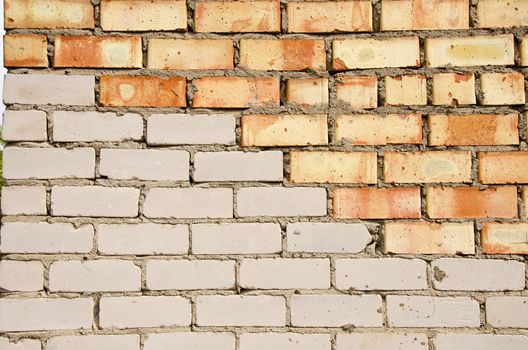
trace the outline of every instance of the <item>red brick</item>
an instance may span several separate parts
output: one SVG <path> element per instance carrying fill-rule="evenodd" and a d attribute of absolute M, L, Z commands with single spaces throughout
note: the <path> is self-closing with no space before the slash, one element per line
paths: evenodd
<path fill-rule="evenodd" d="M 528 183 L 528 151 L 509 152 L 478 152 L 478 179 L 481 183 L 488 184 L 503 184 Z"/>
<path fill-rule="evenodd" d="M 48 67 L 47 46 L 47 37 L 44 35 L 22 34 L 4 35 L 4 66 L 9 67 Z"/>
<path fill-rule="evenodd" d="M 487 254 L 528 254 L 528 223 L 484 223 L 482 228 L 481 237 L 482 251 Z"/>
<path fill-rule="evenodd" d="M 377 88 L 377 76 L 344 76 L 336 79 L 336 93 L 337 99 L 344 101 L 354 108 L 373 109 L 377 107 L 378 103 Z"/>

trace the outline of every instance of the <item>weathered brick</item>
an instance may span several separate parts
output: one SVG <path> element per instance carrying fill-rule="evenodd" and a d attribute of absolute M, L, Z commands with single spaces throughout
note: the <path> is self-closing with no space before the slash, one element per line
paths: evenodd
<path fill-rule="evenodd" d="M 388 38 L 380 39 L 366 38 L 342 39 L 334 40 L 332 44 L 333 48 L 333 70 L 359 69 L 401 67 L 420 67 L 420 50 L 418 37 L 400 37 L 398 38 Z"/>
<path fill-rule="evenodd" d="M 454 106 L 476 104 L 475 84 L 474 73 L 439 73 L 433 75 L 433 105 L 449 105 Z"/>
<path fill-rule="evenodd" d="M 77 67 L 100 68 L 141 68 L 143 56 L 142 51 L 142 41 L 140 36 L 129 36 L 125 37 L 115 36 L 57 36 L 55 39 L 54 62 L 54 67 Z"/>
<path fill-rule="evenodd" d="M 46 198 L 46 188 L 43 186 L 3 186 L 1 192 L 1 209 L 2 215 L 47 215 Z"/>
<path fill-rule="evenodd" d="M 328 105 L 329 101 L 329 95 L 328 78 L 293 78 L 287 80 L 286 87 L 286 102 L 297 104 L 307 107 L 319 105 Z"/>
<path fill-rule="evenodd" d="M 447 223 L 411 222 L 386 222 L 384 232 L 384 253 L 415 254 L 475 254 L 474 228 L 472 223 Z"/>
<path fill-rule="evenodd" d="M 522 37 L 519 49 L 520 50 L 521 64 L 523 66 L 528 66 L 528 36 L 523 36 L 525 37 Z"/>
<path fill-rule="evenodd" d="M 524 76 L 522 73 L 514 72 L 508 73 L 484 73 L 480 75 L 482 95 L 481 103 L 484 105 L 506 105 L 525 104 L 525 91 Z"/>
<path fill-rule="evenodd" d="M 528 216 L 528 186 L 524 186 L 522 192 L 522 200 L 524 212 L 524 217 L 527 218 Z"/>
<path fill-rule="evenodd" d="M 193 107 L 227 108 L 243 108 L 266 105 L 274 105 L 278 106 L 280 102 L 280 83 L 278 78 L 272 77 L 203 77 L 205 78 L 193 79 L 193 85 L 196 90 L 193 95 L 192 104 Z"/>
<path fill-rule="evenodd" d="M 427 90 L 426 77 L 423 75 L 403 75 L 399 76 L 385 76 L 385 105 L 427 105 Z"/>
<path fill-rule="evenodd" d="M 502 297 L 498 297 L 488 297 L 486 300 L 486 322 L 493 327 L 502 328 L 528 328 L 528 321 L 525 316 L 528 311 L 528 297 L 517 297 L 513 296 L 509 297 L 504 296 Z"/>
<path fill-rule="evenodd" d="M 421 183 L 444 182 L 470 182 L 471 176 L 471 155 L 469 151 L 433 151 L 411 152 L 394 152 L 385 152 L 384 159 L 384 178 L 386 183 Z"/>
<path fill-rule="evenodd" d="M 47 38 L 45 35 L 23 34 L 4 35 L 4 67 L 48 67 L 47 46 Z"/>
<path fill-rule="evenodd" d="M 528 152 L 518 151 L 512 152 L 478 152 L 478 178 L 481 183 L 488 184 L 521 183 L 528 183 L 528 172 L 525 170 L 528 169 Z"/>
<path fill-rule="evenodd" d="M 107 106 L 121 106 L 166 107 L 186 107 L 186 79 L 183 77 L 166 77 L 144 76 L 102 76 L 100 79 L 100 103 Z"/>
<path fill-rule="evenodd" d="M 84 186 L 53 186 L 51 193 L 51 214 L 54 216 L 64 216 L 73 217 L 77 216 L 100 217 L 134 217 L 138 215 L 138 205 L 140 192 L 138 188 L 122 187 Z"/>
<path fill-rule="evenodd" d="M 270 349 L 293 350 L 330 350 L 331 344 L 329 334 L 310 334 L 288 333 L 274 333 L 268 332 L 266 333 L 245 333 L 240 335 L 240 350 L 265 350 Z"/>
<path fill-rule="evenodd" d="M 148 69 L 176 69 L 183 70 L 206 69 L 234 69 L 234 52 L 233 41 L 229 39 L 150 39 L 148 43 Z"/>
<path fill-rule="evenodd" d="M 429 350 L 427 335 L 422 333 L 394 333 L 361 333 L 337 334 L 337 348 L 340 349 L 377 350 L 392 350 L 396 349 L 405 350 Z"/>
<path fill-rule="evenodd" d="M 528 223 L 484 223 L 482 228 L 481 239 L 481 243 L 483 252 L 489 254 L 528 254 Z"/>
<path fill-rule="evenodd" d="M 328 145 L 327 119 L 327 115 L 244 115 L 241 119 L 241 146 L 258 146 L 262 147 L 287 146 Z"/>
<path fill-rule="evenodd" d="M 2 134 L 2 139 L 7 142 L 16 141 L 47 141 L 47 122 L 46 113 L 41 111 L 5 111 L 3 115 Z"/>
<path fill-rule="evenodd" d="M 231 218 L 233 215 L 233 190 L 230 188 L 205 188 L 193 187 L 191 188 L 152 188 L 147 192 L 143 208 L 143 212 L 145 216 L 153 218 L 165 218 L 169 217 L 182 218 Z"/>
<path fill-rule="evenodd" d="M 19 339 L 15 341 L 11 341 L 8 337 L 0 337 L 0 349 L 5 350 L 42 350 L 41 341 L 34 339 Z"/>
<path fill-rule="evenodd" d="M 511 335 L 489 334 L 469 334 L 465 333 L 459 334 L 437 334 L 434 339 L 435 348 L 438 350 L 463 350 L 467 349 L 478 350 L 500 349 L 517 350 L 524 350 L 528 345 L 528 337 L 523 335 Z"/>
<path fill-rule="evenodd" d="M 216 350 L 235 350 L 235 335 L 232 333 L 210 332 L 176 332 L 174 333 L 157 333 L 149 334 L 144 343 L 144 350 L 171 350 L 175 347 L 183 349 L 204 350 L 208 350 L 213 348 Z"/>
<path fill-rule="evenodd" d="M 449 37 L 427 38 L 425 42 L 426 65 L 432 67 L 457 66 L 475 66 L 498 65 L 514 65 L 514 39 L 512 34 L 503 34 L 503 35 L 485 36 Z"/>
<path fill-rule="evenodd" d="M 378 104 L 377 89 L 377 76 L 344 76 L 336 79 L 335 87 L 337 99 L 345 102 L 354 108 L 367 109 L 372 109 L 377 108 Z"/>
<path fill-rule="evenodd" d="M 345 218 L 349 219 L 356 218 L 366 219 L 395 218 L 421 218 L 421 201 L 420 188 L 416 187 L 388 188 L 382 188 L 366 187 L 364 188 L 335 188 L 333 191 L 333 214 L 334 218 Z"/>
<path fill-rule="evenodd" d="M 432 146 L 488 145 L 511 145 L 519 143 L 519 139 L 518 122 L 519 118 L 517 114 L 498 115 L 490 114 L 470 114 L 468 115 L 429 115 L 428 120 L 429 137 L 428 144 Z"/>
<path fill-rule="evenodd" d="M 375 152 L 320 152 L 292 151 L 290 154 L 290 181 L 293 183 L 360 183 L 373 184 L 377 182 L 377 157 Z"/>
<path fill-rule="evenodd" d="M 479 28 L 499 28 L 519 26 L 526 26 L 528 22 L 528 9 L 524 0 L 511 0 L 507 1 L 489 0 L 483 0 L 478 2 L 477 7 L 477 23 Z"/>
<path fill-rule="evenodd" d="M 39 261 L 24 261 L 2 260 L 0 263 L 0 288 L 10 291 L 39 291 L 43 289 L 44 281 L 44 265 Z"/>
<path fill-rule="evenodd" d="M 136 334 L 126 334 L 122 335 L 93 335 L 71 336 L 59 336 L 51 338 L 46 341 L 46 350 L 89 350 L 93 349 L 104 350 L 120 349 L 125 350 L 139 350 L 140 346 L 140 336 Z"/>
<path fill-rule="evenodd" d="M 287 240 L 287 251 L 292 252 L 327 253 L 358 253 L 364 250 L 372 240 L 372 238 L 365 224 L 325 223 L 299 222 L 297 223 L 289 223 L 286 230 Z"/>

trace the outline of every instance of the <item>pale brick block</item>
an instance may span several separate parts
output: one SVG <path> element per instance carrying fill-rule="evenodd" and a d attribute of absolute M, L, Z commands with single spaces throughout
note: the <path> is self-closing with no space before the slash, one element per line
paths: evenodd
<path fill-rule="evenodd" d="M 168 145 L 191 144 L 225 144 L 230 145 L 235 144 L 236 136 L 235 132 L 236 126 L 236 118 L 232 115 L 212 115 L 198 114 L 194 115 L 178 114 L 154 114 L 147 118 L 147 143 L 150 145 Z"/>
<path fill-rule="evenodd" d="M 286 318 L 286 309 L 284 296 L 243 296 L 233 295 L 231 296 L 198 296 L 196 302 L 197 311 L 196 316 L 196 325 L 201 326 L 242 326 L 259 327 L 274 326 L 281 327 L 285 326 Z"/>
<path fill-rule="evenodd" d="M 143 135 L 143 120 L 140 114 L 127 113 L 121 116 L 117 116 L 116 113 L 108 112 L 103 113 L 99 112 L 90 112 L 56 111 L 52 115 L 53 123 L 53 140 L 56 142 L 75 142 L 84 141 L 88 142 L 99 141 L 115 141 L 140 140 Z"/>
<path fill-rule="evenodd" d="M 288 333 L 267 333 L 249 333 L 241 334 L 240 339 L 240 350 L 267 350 L 271 349 L 292 350 L 331 350 L 330 334 L 310 334 Z"/>
<path fill-rule="evenodd" d="M 145 255 L 168 254 L 187 254 L 189 245 L 189 230 L 187 225 L 167 225 L 148 223 L 143 224 L 100 224 L 98 227 L 98 252 L 102 254 L 113 255 Z"/>
<path fill-rule="evenodd" d="M 510 335 L 488 334 L 437 334 L 434 339 L 435 349 L 438 350 L 465 350 L 469 349 L 476 350 L 523 350 L 528 348 L 528 337 L 524 335 Z"/>
<path fill-rule="evenodd" d="M 528 22 L 528 7 L 525 0 L 510 0 L 506 1 L 496 0 L 479 0 L 477 7 L 478 28 L 499 28 L 519 26 L 526 26 Z"/>
<path fill-rule="evenodd" d="M 0 250 L 4 253 L 27 253 L 25 254 L 38 253 L 48 254 L 55 253 L 87 253 L 91 251 L 93 246 L 94 230 L 93 225 L 83 225 L 76 227 L 72 224 L 67 223 L 27 222 L 7 222 L 2 225 L 1 231 Z"/>
<path fill-rule="evenodd" d="M 344 76 L 336 79 L 335 85 L 336 95 L 337 99 L 343 101 L 348 104 L 353 108 L 362 109 L 375 109 L 378 105 L 378 82 L 376 76 Z"/>
<path fill-rule="evenodd" d="M 208 350 L 212 349 L 219 350 L 235 350 L 235 336 L 233 333 L 207 332 L 178 332 L 176 333 L 161 333 L 149 334 L 144 343 L 144 350 L 174 350 L 175 348 L 179 349 Z"/>
<path fill-rule="evenodd" d="M 146 275 L 147 287 L 151 290 L 187 290 L 210 289 L 233 289 L 235 286 L 235 261 L 203 260 L 149 260 L 146 266 Z"/>
<path fill-rule="evenodd" d="M 156 218 L 165 217 L 188 218 L 229 218 L 233 217 L 233 190 L 229 188 L 205 188 L 194 187 L 190 188 L 155 188 L 151 189 L 147 192 L 145 201 L 143 207 L 144 216 Z"/>
<path fill-rule="evenodd" d="M 44 277 L 44 265 L 39 261 L 22 261 L 4 260 L 0 262 L 0 288 L 10 291 L 39 291 L 43 289 Z"/>
<path fill-rule="evenodd" d="M 294 188 L 272 187 L 249 187 L 238 190 L 237 195 L 237 212 L 240 217 L 249 216 L 322 216 L 326 215 L 326 190 L 322 188 L 314 188 L 300 187 Z"/>
<path fill-rule="evenodd" d="M 526 67 L 527 65 L 528 67 L 528 36 L 524 36 L 521 41 L 520 46 L 521 65 Z"/>
<path fill-rule="evenodd" d="M 134 179 L 158 181 L 166 180 L 177 181 L 189 181 L 189 155 L 188 151 L 172 150 L 134 149 L 102 149 L 100 155 L 100 162 L 99 171 L 101 175 L 113 179 Z"/>
<path fill-rule="evenodd" d="M 196 182 L 219 181 L 256 181 L 279 182 L 283 181 L 283 154 L 279 151 L 245 152 L 234 151 L 232 152 L 197 152 L 194 156 L 194 169 L 193 178 Z"/>
<path fill-rule="evenodd" d="M 450 105 L 454 106 L 476 104 L 475 83 L 474 73 L 440 73 L 433 75 L 433 105 Z"/>
<path fill-rule="evenodd" d="M 528 328 L 528 320 L 526 316 L 528 312 L 528 297 L 509 297 L 505 296 L 503 297 L 490 297 L 486 299 L 486 322 L 493 327 L 502 328 Z"/>
<path fill-rule="evenodd" d="M 514 72 L 508 73 L 485 73 L 480 75 L 482 93 L 483 95 L 481 103 L 484 105 L 504 105 L 525 104 L 525 91 L 524 76 L 522 73 Z"/>
<path fill-rule="evenodd" d="M 483 252 L 489 254 L 528 254 L 528 223 L 484 223 L 481 232 L 481 243 Z M 528 204 L 528 198 L 526 194 L 528 191 L 524 190 L 525 194 L 523 200 L 526 206 Z M 528 206 L 524 213 L 528 213 Z"/>
<path fill-rule="evenodd" d="M 7 104 L 42 104 L 65 105 L 95 105 L 95 77 L 84 75 L 67 75 L 11 74 L 6 74 L 4 81 L 3 101 Z"/>
<path fill-rule="evenodd" d="M 224 223 L 220 224 L 194 224 L 191 226 L 192 234 L 192 254 L 267 254 L 282 252 L 282 239 L 281 228 L 279 224 L 271 223 Z"/>
<path fill-rule="evenodd" d="M 289 223 L 286 230 L 287 240 L 287 251 L 292 252 L 323 253 L 358 253 L 364 250 L 372 240 L 372 238 L 365 224 L 322 223 L 298 222 L 300 223 Z"/>
<path fill-rule="evenodd" d="M 336 261 L 336 288 L 344 290 L 414 290 L 427 289 L 426 261 L 415 259 L 385 258 L 381 259 L 358 258 L 360 259 L 340 259 Z"/>
<path fill-rule="evenodd" d="M 2 189 L 1 203 L 2 215 L 46 215 L 47 211 L 46 202 L 46 188 L 43 186 L 4 186 Z"/>
<path fill-rule="evenodd" d="M 77 298 L 73 299 L 57 298 L 8 299 L 4 298 L 0 300 L 0 331 L 15 331 L 59 330 L 74 329 L 91 329 L 93 318 L 93 302 L 92 298 Z"/>
<path fill-rule="evenodd" d="M 328 105 L 329 99 L 328 78 L 293 78 L 287 80 L 286 91 L 286 102 L 291 103 L 299 104 L 306 107 L 317 105 Z"/>
<path fill-rule="evenodd" d="M 291 301 L 291 321 L 293 326 L 302 327 L 341 327 L 347 325 L 352 325 L 355 327 L 381 327 L 383 324 L 383 316 L 381 312 L 382 302 L 380 295 L 293 295 Z"/>
<path fill-rule="evenodd" d="M 42 111 L 5 111 L 3 115 L 2 139 L 7 142 L 16 141 L 47 141 L 47 120 L 46 113 Z"/>
<path fill-rule="evenodd" d="M 438 259 L 432 262 L 434 288 L 440 290 L 494 291 L 511 290 L 523 290 L 525 287 L 525 265 L 517 261 L 495 260 L 488 259 L 484 260 L 466 259 Z"/>
<path fill-rule="evenodd" d="M 75 261 L 58 261 L 51 264 L 49 272 L 49 289 L 52 291 L 95 292 L 102 291 L 139 291 L 141 288 L 141 268 L 136 265 L 130 260 L 107 260 Z"/>
<path fill-rule="evenodd" d="M 468 297 L 441 297 L 419 296 L 387 296 L 387 307 L 388 323 L 390 327 L 480 327 L 480 311 L 478 302 Z"/>
<path fill-rule="evenodd" d="M 189 299 L 177 296 L 141 296 L 137 297 L 102 297 L 100 301 L 100 325 L 104 328 L 118 328 L 122 329 L 127 328 L 162 327 L 187 326 L 191 325 L 191 305 Z"/>
<path fill-rule="evenodd" d="M 239 283 L 242 288 L 249 289 L 326 289 L 330 288 L 330 261 L 327 259 L 245 259 L 241 262 Z"/>
<path fill-rule="evenodd" d="M 427 105 L 427 88 L 426 77 L 423 75 L 403 75 L 399 76 L 385 76 L 385 105 Z"/>
<path fill-rule="evenodd" d="M 125 334 L 123 335 L 94 335 L 72 336 L 60 336 L 51 338 L 46 341 L 46 350 L 91 350 L 95 349 L 100 350 L 112 350 L 116 349 L 125 350 L 140 350 L 140 337 L 136 334 Z"/>
<path fill-rule="evenodd" d="M 337 334 L 337 349 L 372 350 L 429 350 L 427 334 L 419 333 L 354 333 L 350 334 Z"/>
<path fill-rule="evenodd" d="M 76 148 L 72 149 L 60 148 L 28 148 L 8 147 L 3 150 L 3 177 L 7 179 L 23 179 L 27 178 L 46 179 L 69 178 L 94 178 L 95 174 L 95 150 L 92 148 Z"/>
<path fill-rule="evenodd" d="M 17 341 L 11 341 L 5 337 L 0 337 L 0 350 L 42 350 L 41 344 L 39 340 L 31 339 L 20 339 Z"/>
<path fill-rule="evenodd" d="M 86 186 L 53 186 L 51 194 L 51 212 L 53 216 L 68 216 L 72 217 L 79 216 L 108 217 L 135 217 L 138 213 L 139 189 L 134 188 L 120 187 Z"/>

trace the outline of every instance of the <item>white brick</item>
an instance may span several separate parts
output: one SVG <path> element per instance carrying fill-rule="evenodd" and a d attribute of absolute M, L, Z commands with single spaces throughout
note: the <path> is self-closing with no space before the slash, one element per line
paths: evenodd
<path fill-rule="evenodd" d="M 229 188 L 203 188 L 193 187 L 191 188 L 156 188 L 150 189 L 147 193 L 143 208 L 143 212 L 145 216 L 155 218 L 171 217 L 182 218 L 231 218 L 233 215 L 233 190 Z"/>
<path fill-rule="evenodd" d="M 322 223 L 299 222 L 288 224 L 286 232 L 287 236 L 287 251 L 294 252 L 342 253 L 358 253 L 364 250 L 368 244 L 373 240 L 366 226 L 362 224 Z"/>
<path fill-rule="evenodd" d="M 196 301 L 197 311 L 196 325 L 201 326 L 252 326 L 256 327 L 265 326 L 285 326 L 286 318 L 285 298 L 281 296 L 243 296 L 234 295 L 230 296 L 199 296 Z"/>
<path fill-rule="evenodd" d="M 522 335 L 510 335 L 488 334 L 439 334 L 434 338 L 435 350 L 465 350 L 469 349 L 474 350 L 524 350 L 528 348 L 528 336 Z"/>
<path fill-rule="evenodd" d="M 49 272 L 49 290 L 55 291 L 94 292 L 99 291 L 139 291 L 141 288 L 141 269 L 131 261 L 119 260 L 104 260 L 76 261 L 72 260 L 70 261 L 58 261 L 51 264 Z"/>
<path fill-rule="evenodd" d="M 47 120 L 46 113 L 42 111 L 5 111 L 3 116 L 2 137 L 3 140 L 8 142 L 15 141 L 47 141 Z"/>
<path fill-rule="evenodd" d="M 431 265 L 434 273 L 433 283 L 435 289 L 442 290 L 492 291 L 511 290 L 523 290 L 525 287 L 525 266 L 522 262 L 514 261 L 497 260 L 485 259 L 487 260 L 445 258 L 433 261 Z"/>
<path fill-rule="evenodd" d="M 267 350 L 271 349 L 292 350 L 331 350 L 330 334 L 310 334 L 288 333 L 245 333 L 240 336 L 240 350 Z"/>
<path fill-rule="evenodd" d="M 190 332 L 179 332 L 177 333 L 163 333 L 149 334 L 147 339 L 144 342 L 144 350 L 172 350 L 176 349 L 209 350 L 213 349 L 218 350 L 235 350 L 235 335 L 232 333 L 226 333 Z"/>
<path fill-rule="evenodd" d="M 0 300 L 0 331 L 22 331 L 45 330 L 82 329 L 90 329 L 92 325 L 93 313 L 93 300 L 90 298 L 77 298 L 73 299 L 57 298 L 8 299 L 4 298 Z"/>
<path fill-rule="evenodd" d="M 241 262 L 240 269 L 240 287 L 247 289 L 326 289 L 330 288 L 330 263 L 328 259 L 245 259 Z"/>
<path fill-rule="evenodd" d="M 50 338 L 46 343 L 46 350 L 91 350 L 95 349 L 100 350 L 112 350 L 116 349 L 123 350 L 140 350 L 140 339 L 138 334 L 127 334 L 125 335 L 94 335 L 72 336 L 61 336 Z"/>
<path fill-rule="evenodd" d="M 188 151 L 172 150 L 118 149 L 102 149 L 100 156 L 100 164 L 99 171 L 101 175 L 113 179 L 167 180 L 178 181 L 189 181 L 189 155 Z"/>
<path fill-rule="evenodd" d="M 237 193 L 237 212 L 240 217 L 249 216 L 323 216 L 327 214 L 326 203 L 326 190 L 323 188 L 318 188 L 298 187 L 294 188 L 272 187 L 249 187 L 239 189 Z"/>
<path fill-rule="evenodd" d="M 365 350 L 429 350 L 427 334 L 418 333 L 355 333 L 351 334 L 337 334 L 337 349 L 340 350 L 344 349 Z"/>
<path fill-rule="evenodd" d="M 2 189 L 1 203 L 2 215 L 47 215 L 46 198 L 46 188 L 43 186 L 4 186 Z"/>
<path fill-rule="evenodd" d="M 189 230 L 187 225 L 167 225 L 148 223 L 143 224 L 102 224 L 98 226 L 98 250 L 100 254 L 115 255 L 122 255 L 126 254 L 141 255 L 172 254 L 187 254 L 189 245 Z"/>
<path fill-rule="evenodd" d="M 7 104 L 43 104 L 66 105 L 95 105 L 95 77 L 84 75 L 57 75 L 21 74 L 6 74 L 4 81 L 4 86 L 3 101 Z"/>
<path fill-rule="evenodd" d="M 75 142 L 84 141 L 88 142 L 97 141 L 115 141 L 140 140 L 143 136 L 143 120 L 140 114 L 127 113 L 121 116 L 117 116 L 116 113 L 106 112 L 107 113 L 92 112 L 55 111 L 52 116 L 53 124 L 53 140 L 56 142 Z"/>
<path fill-rule="evenodd" d="M 77 216 L 110 217 L 135 217 L 138 213 L 139 189 L 122 187 L 84 186 L 53 186 L 51 194 L 51 212 L 53 216 L 68 216 L 72 217 Z"/>
<path fill-rule="evenodd" d="M 8 338 L 2 337 L 0 339 L 0 350 L 41 350 L 41 344 L 39 340 L 31 339 L 21 339 L 17 341 L 10 341 Z"/>
<path fill-rule="evenodd" d="M 192 254 L 258 254 L 277 253 L 282 251 L 282 239 L 281 228 L 279 224 L 269 223 L 224 223 L 220 224 L 194 224 L 191 226 L 192 234 Z"/>
<path fill-rule="evenodd" d="M 280 151 L 246 152 L 232 151 L 234 152 L 197 152 L 194 157 L 194 169 L 193 178 L 195 182 L 218 181 L 276 181 L 281 182 L 283 179 L 283 155 Z"/>
<path fill-rule="evenodd" d="M 104 328 L 131 328 L 154 327 L 189 326 L 191 323 L 191 305 L 189 300 L 185 298 L 177 296 L 141 296 L 139 297 L 102 297 L 100 303 L 100 325 Z"/>
<path fill-rule="evenodd" d="M 39 261 L 20 261 L 4 260 L 0 262 L 0 288 L 10 291 L 39 291 L 43 289 L 44 277 L 44 269 L 43 264 Z"/>
<path fill-rule="evenodd" d="M 291 321 L 293 326 L 306 327 L 341 327 L 347 325 L 352 325 L 356 327 L 381 327 L 383 324 L 383 317 L 381 312 L 382 302 L 380 295 L 293 295 L 291 301 Z"/>
<path fill-rule="evenodd" d="M 480 327 L 480 312 L 478 302 L 468 297 L 441 297 L 419 296 L 387 296 L 387 311 L 389 326 L 392 327 Z"/>
<path fill-rule="evenodd" d="M 3 177 L 7 179 L 23 179 L 28 178 L 45 179 L 68 178 L 94 178 L 95 174 L 95 150 L 92 148 L 77 148 L 73 149 L 59 148 L 29 148 L 7 147 L 3 152 Z"/>
<path fill-rule="evenodd" d="M 151 290 L 187 290 L 210 289 L 234 289 L 235 285 L 235 261 L 230 260 L 226 261 L 212 260 L 149 260 L 146 266 L 146 275 L 147 287 Z"/>
<path fill-rule="evenodd" d="M 360 258 L 358 259 L 340 259 L 336 261 L 336 288 L 345 290 L 347 289 L 360 290 L 412 290 L 427 289 L 426 261 L 415 259 L 385 258 L 379 259 Z"/>
<path fill-rule="evenodd" d="M 235 144 L 236 136 L 235 132 L 236 126 L 236 118 L 232 115 L 209 115 L 199 114 L 195 115 L 177 114 L 154 114 L 147 118 L 147 143 L 150 145 L 169 145 L 192 144 L 224 144 L 231 145 Z"/>
<path fill-rule="evenodd" d="M 1 253 L 87 253 L 91 251 L 93 246 L 94 228 L 90 225 L 83 225 L 77 228 L 72 224 L 66 223 L 28 222 L 7 222 L 2 225 L 0 245 Z"/>
<path fill-rule="evenodd" d="M 528 297 L 509 297 L 506 296 L 502 297 L 488 297 L 486 300 L 486 322 L 494 327 L 501 328 L 507 327 L 516 328 L 528 328 L 528 319 L 526 316 L 528 313 Z"/>

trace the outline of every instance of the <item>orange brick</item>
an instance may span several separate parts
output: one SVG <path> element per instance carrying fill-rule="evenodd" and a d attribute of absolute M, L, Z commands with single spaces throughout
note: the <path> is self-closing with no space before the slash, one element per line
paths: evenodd
<path fill-rule="evenodd" d="M 447 223 L 411 222 L 390 222 L 385 223 L 384 242 L 384 253 L 409 254 L 475 254 L 474 228 L 472 223 Z"/>
<path fill-rule="evenodd" d="M 148 46 L 148 69 L 178 69 L 182 70 L 195 69 L 234 69 L 234 52 L 233 41 L 229 39 L 212 40 L 206 39 L 150 39 Z"/>
<path fill-rule="evenodd" d="M 427 90 L 426 77 L 423 75 L 402 75 L 404 76 L 385 77 L 385 105 L 427 105 Z"/>
<path fill-rule="evenodd" d="M 483 28 L 498 28 L 520 26 L 526 26 L 528 23 L 528 5 L 526 0 L 510 0 L 506 1 L 502 0 L 479 0 L 477 6 L 477 18 L 478 27 Z"/>
<path fill-rule="evenodd" d="M 327 119 L 327 115 L 244 115 L 241 119 L 241 146 L 259 146 L 264 147 L 287 146 L 295 146 L 324 145 L 328 144 Z"/>
<path fill-rule="evenodd" d="M 363 76 L 359 77 L 353 76 L 345 76 L 343 77 L 339 77 L 336 81 L 336 92 L 337 98 L 351 105 L 352 107 L 357 108 L 371 109 L 376 108 L 378 103 L 377 92 L 377 77 L 373 76 Z"/>
<path fill-rule="evenodd" d="M 9 67 L 48 67 L 47 48 L 47 37 L 44 35 L 22 34 L 16 34 L 12 35 L 4 35 L 4 66 Z"/>
<path fill-rule="evenodd" d="M 411 144 L 418 144 L 422 142 L 422 116 L 419 114 L 411 114 L 401 115 L 392 114 L 388 115 L 344 115 L 336 117 L 335 126 L 335 142 L 349 142 L 355 145 L 375 145 L 398 144 L 410 143 Z"/>
<path fill-rule="evenodd" d="M 484 105 L 502 105 L 525 104 L 525 95 L 524 74 L 516 72 L 512 72 L 510 73 L 485 73 L 481 74 L 481 88 L 483 96 L 481 103 Z"/>
<path fill-rule="evenodd" d="M 420 187 L 406 188 L 369 188 L 336 188 L 333 192 L 333 214 L 334 218 L 350 219 L 369 219 L 400 218 L 420 218 L 421 214 L 421 206 Z"/>
<path fill-rule="evenodd" d="M 381 30 L 385 31 L 390 30 L 423 30 L 446 29 L 469 29 L 469 0 L 383 0 L 381 11 Z"/>
<path fill-rule="evenodd" d="M 322 70 L 326 69 L 326 55 L 323 40 L 285 39 L 242 39 L 240 42 L 240 67 L 251 70 L 303 70 L 307 69 Z"/>
<path fill-rule="evenodd" d="M 518 216 L 517 205 L 517 189 L 513 186 L 506 186 L 504 187 L 490 187 L 485 189 L 481 189 L 477 187 L 431 187 L 426 190 L 426 210 L 430 218 L 515 218 Z"/>
<path fill-rule="evenodd" d="M 503 184 L 528 183 L 528 151 L 510 152 L 478 152 L 478 179 L 481 183 L 488 184 Z"/>
<path fill-rule="evenodd" d="M 385 182 L 390 183 L 423 183 L 446 182 L 471 182 L 471 153 L 468 151 L 424 151 L 422 152 L 385 152 L 384 161 L 384 172 Z"/>
<path fill-rule="evenodd" d="M 331 1 L 303 2 L 298 1 L 294 2 L 288 2 L 287 6 L 288 26 L 288 32 L 309 33 L 340 32 L 361 32 L 372 31 L 372 6 L 370 0 L 353 0 L 351 1 Z"/>
<path fill-rule="evenodd" d="M 326 78 L 293 78 L 287 80 L 286 91 L 286 102 L 298 104 L 307 107 L 318 105 L 328 105 L 329 100 L 328 79 Z"/>
<path fill-rule="evenodd" d="M 186 107 L 186 79 L 182 77 L 171 77 L 165 78 L 149 76 L 102 76 L 100 80 L 101 91 L 100 92 L 100 101 L 103 105 L 112 106 L 133 106 L 156 107 Z"/>
<path fill-rule="evenodd" d="M 39 28 L 50 29 L 67 28 L 82 29 L 87 28 L 91 29 L 94 28 L 94 10 L 90 0 L 70 0 L 66 1 L 60 0 L 4 0 L 4 12 L 5 19 L 4 24 L 5 28 Z"/>
<path fill-rule="evenodd" d="M 280 0 L 266 0 L 260 1 L 243 0 L 239 1 L 200 1 L 195 3 L 195 32 L 280 32 L 281 28 L 280 17 Z"/>
<path fill-rule="evenodd" d="M 528 254 L 528 223 L 484 223 L 482 228 L 481 239 L 482 249 L 484 253 L 491 254 Z"/>
<path fill-rule="evenodd" d="M 429 115 L 428 121 L 429 133 L 429 145 L 435 146 L 486 145 L 510 145 L 519 143 L 518 122 L 518 114 L 501 115 L 485 114 L 472 114 L 470 115 Z"/>
<path fill-rule="evenodd" d="M 377 156 L 375 152 L 338 152 L 316 151 L 292 151 L 290 163 L 290 181 L 293 183 L 358 183 L 373 184 L 377 183 Z"/>
<path fill-rule="evenodd" d="M 113 68 L 142 68 L 142 44 L 141 37 L 95 36 L 58 36 L 55 40 L 55 46 L 54 67 L 61 67 Z"/>
<path fill-rule="evenodd" d="M 272 105 L 278 106 L 280 102 L 280 83 L 278 78 L 272 77 L 205 77 L 193 80 L 193 84 L 196 90 L 193 96 L 192 103 L 193 107 L 230 108 L 244 108 L 253 106 Z"/>
<path fill-rule="evenodd" d="M 452 106 L 475 104 L 476 102 L 474 73 L 440 73 L 433 75 L 433 104 L 436 105 L 454 105 Z"/>

